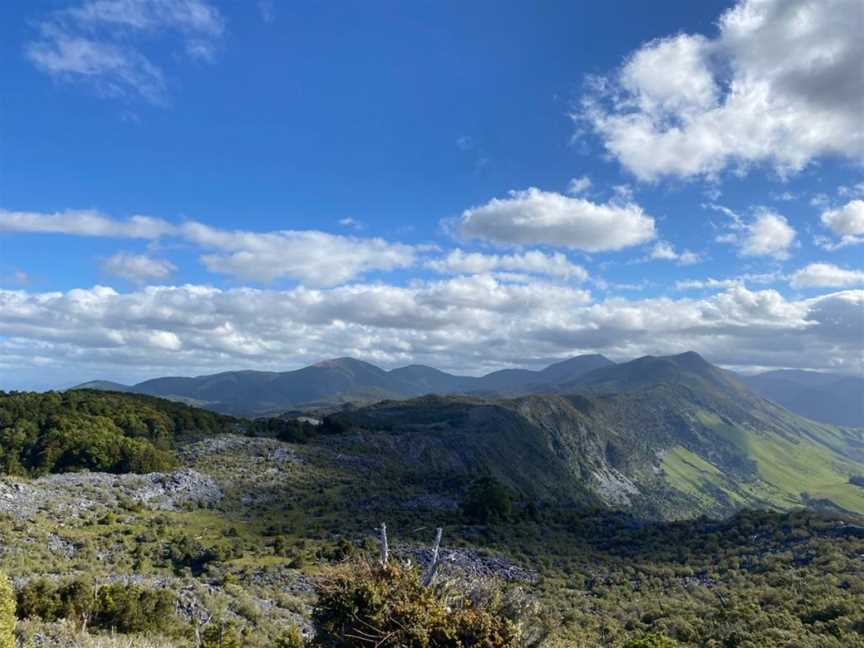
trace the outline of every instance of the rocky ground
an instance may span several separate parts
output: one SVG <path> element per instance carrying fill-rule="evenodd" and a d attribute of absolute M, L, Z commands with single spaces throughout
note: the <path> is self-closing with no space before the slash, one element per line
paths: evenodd
<path fill-rule="evenodd" d="M 178 616 L 186 622 L 202 624 L 215 615 L 228 622 L 282 629 L 294 624 L 307 634 L 314 597 L 314 582 L 324 564 L 333 559 L 326 551 L 333 529 L 343 529 L 353 514 L 374 509 L 374 516 L 391 511 L 454 511 L 459 503 L 451 497 L 404 489 L 397 494 L 375 492 L 376 460 L 338 448 L 290 445 L 275 439 L 225 435 L 187 445 L 179 451 L 181 467 L 171 472 L 134 475 L 83 473 L 50 475 L 34 479 L 0 478 L 0 568 L 10 573 L 17 588 L 42 577 L 55 582 L 84 575 L 97 584 L 120 582 L 173 591 L 176 596 Z M 448 547 L 444 541 L 437 579 L 476 583 L 492 579 L 531 581 L 534 574 L 501 556 L 465 547 Z M 173 539 L 182 535 L 204 543 L 214 541 L 230 547 L 227 558 L 198 574 L 173 570 L 162 558 Z M 28 624 L 33 646 L 81 646 L 64 624 Z M 425 566 L 430 556 L 430 546 L 394 540 L 393 558 Z M 287 537 L 292 548 L 286 557 L 274 555 L 272 545 L 276 533 Z M 359 546 L 364 540 L 362 526 L 348 534 Z M 342 512 L 329 513 L 338 500 Z M 367 543 L 374 542 L 370 525 Z"/>

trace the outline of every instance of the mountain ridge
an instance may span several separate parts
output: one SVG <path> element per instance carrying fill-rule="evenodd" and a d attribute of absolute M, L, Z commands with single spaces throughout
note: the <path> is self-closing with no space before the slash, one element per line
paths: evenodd
<path fill-rule="evenodd" d="M 370 363 L 350 357 L 332 358 L 295 370 L 283 372 L 243 370 L 189 377 L 174 376 L 151 379 L 132 385 L 96 380 L 72 387 L 132 392 L 170 398 L 225 413 L 241 415 L 269 414 L 299 407 L 329 407 L 347 402 L 368 403 L 385 399 L 403 399 L 429 394 L 473 394 L 495 397 L 531 394 L 631 389 L 660 380 L 679 382 L 684 378 L 722 387 L 732 380 L 739 391 L 745 387 L 756 394 L 809 419 L 841 426 L 864 427 L 864 377 L 795 370 L 779 370 L 748 376 L 717 368 L 694 351 L 669 356 L 645 356 L 618 364 L 599 354 L 585 354 L 558 361 L 538 370 L 519 368 L 502 369 L 480 376 L 468 376 L 449 373 L 427 365 L 416 364 L 385 370 Z"/>
<path fill-rule="evenodd" d="M 112 384 L 126 391 L 182 400 L 221 412 L 240 414 L 274 411 L 305 405 L 321 405 L 352 401 L 367 402 L 390 398 L 408 398 L 430 393 L 463 393 L 494 394 L 526 389 L 531 386 L 550 385 L 563 376 L 574 377 L 602 366 L 612 366 L 613 362 L 598 353 L 569 358 L 552 364 L 540 370 L 506 369 L 477 377 L 452 374 L 424 365 L 411 365 L 387 371 L 367 362 L 348 357 L 328 359 L 299 369 L 285 372 L 261 372 L 249 370 L 211 374 L 193 377 L 168 377 L 151 379 L 132 385 Z M 92 381 L 72 388 L 91 388 L 102 381 Z"/>

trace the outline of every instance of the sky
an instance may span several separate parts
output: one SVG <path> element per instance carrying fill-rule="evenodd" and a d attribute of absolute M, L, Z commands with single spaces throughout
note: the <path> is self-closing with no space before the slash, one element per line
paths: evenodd
<path fill-rule="evenodd" d="M 236 369 L 289 370 L 332 357 L 351 356 L 389 368 L 416 362 L 471 375 L 511 366 L 537 367 L 581 353 L 602 353 L 615 360 L 695 350 L 719 365 L 746 372 L 791 367 L 862 375 L 864 365 L 864 0 L 778 0 L 622 2 L 320 2 L 185 0 L 14 0 L 0 4 L 0 69 L 6 90 L 0 101 L 0 389 L 57 389 L 95 378 L 131 383 L 161 375 L 198 375 Z"/>

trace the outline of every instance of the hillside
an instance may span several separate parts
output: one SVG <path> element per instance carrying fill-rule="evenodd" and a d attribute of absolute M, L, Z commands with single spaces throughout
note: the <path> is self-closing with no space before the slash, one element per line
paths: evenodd
<path fill-rule="evenodd" d="M 864 473 L 864 433 L 809 421 L 753 394 L 732 376 L 691 353 L 678 356 L 642 359 L 589 373 L 564 387 L 575 393 L 531 396 L 492 401 L 461 397 L 432 397 L 400 402 L 384 402 L 331 417 L 355 433 L 348 438 L 328 441 L 386 459 L 394 469 L 419 474 L 453 473 L 456 477 L 486 472 L 526 497 L 555 502 L 574 501 L 590 507 L 598 502 L 651 517 L 672 518 L 702 514 L 725 515 L 737 509 L 752 506 L 785 509 L 806 505 L 864 513 L 864 489 L 849 483 L 850 476 Z"/>

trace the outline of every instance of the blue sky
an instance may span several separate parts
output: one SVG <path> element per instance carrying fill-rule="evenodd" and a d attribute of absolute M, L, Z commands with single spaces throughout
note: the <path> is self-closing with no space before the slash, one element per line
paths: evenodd
<path fill-rule="evenodd" d="M 331 356 L 352 355 L 389 367 L 416 361 L 470 374 L 511 365 L 535 366 L 581 352 L 602 352 L 616 359 L 694 349 L 725 366 L 748 369 L 792 366 L 860 373 L 864 340 L 861 246 L 864 236 L 864 92 L 855 24 L 864 20 L 861 0 L 624 3 L 358 3 L 218 2 L 214 0 L 51 0 L 0 5 L 0 63 L 8 89 L 0 115 L 0 388 L 54 388 L 97 376 L 132 381 L 167 373 L 185 375 L 237 368 L 288 369 Z"/>

